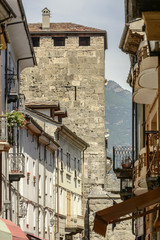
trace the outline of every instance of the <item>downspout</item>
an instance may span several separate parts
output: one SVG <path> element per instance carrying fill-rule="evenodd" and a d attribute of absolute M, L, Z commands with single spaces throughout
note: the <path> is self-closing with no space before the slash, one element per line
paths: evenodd
<path fill-rule="evenodd" d="M 84 158 L 84 153 L 87 148 L 87 145 L 83 150 L 83 166 L 81 167 L 83 167 L 82 171 L 83 177 L 83 187 L 82 191 L 83 197 L 83 218 L 85 214 L 84 213 L 85 206 L 84 208 L 85 204 L 85 200 L 84 187 L 84 162 L 85 156 Z"/>
<path fill-rule="evenodd" d="M 46 193 L 46 146 L 50 145 L 48 144 L 49 145 L 45 145 L 44 150 L 44 189 L 43 204 L 44 208 L 43 211 L 44 209 L 43 214 L 43 238 L 45 238 L 45 213 L 46 199 L 45 195 Z"/>
<path fill-rule="evenodd" d="M 132 102 L 132 164 L 134 169 L 134 160 L 135 156 L 134 152 L 135 144 L 135 135 L 134 137 L 135 131 L 135 124 L 134 126 L 135 120 L 134 122 L 135 118 L 134 110 L 135 106 L 133 99 Z M 132 219 L 132 234 L 135 235 L 134 226 L 134 219 Z M 132 95 L 133 97 L 134 89 L 134 83 L 133 81 Z M 134 187 L 134 182 L 132 178 L 132 190 Z M 133 213 L 132 214 L 133 216 Z"/>
<path fill-rule="evenodd" d="M 8 72 L 7 74 L 8 58 L 8 44 L 7 47 L 5 51 L 5 105 L 3 111 L 4 109 L 7 113 L 7 101 L 8 91 L 7 78 L 8 78 L 7 76 Z M 7 154 L 5 151 L 5 161 L 6 159 L 5 164 L 5 200 L 7 200 L 7 184 L 8 168 L 8 163 Z M 11 191 L 11 182 L 9 182 L 9 199 L 11 203 L 11 207 L 12 206 Z M 6 219 L 8 219 L 8 212 L 6 209 Z M 10 210 L 10 216 L 11 214 L 11 208 Z"/>
<path fill-rule="evenodd" d="M 85 225 L 85 200 L 84 187 L 85 187 L 84 184 L 85 184 L 84 181 L 84 168 L 85 170 L 84 166 L 84 162 L 85 156 L 84 158 L 84 153 L 87 148 L 87 145 L 83 150 L 83 161 L 82 165 L 83 163 L 82 169 L 83 167 L 82 172 L 82 179 L 83 183 L 82 181 L 83 186 L 82 193 L 82 198 L 83 204 L 82 202 L 83 206 L 83 213 L 82 211 L 84 222 L 84 227 Z M 85 237 L 85 229 L 84 232 L 84 236 L 82 237 Z"/>
<path fill-rule="evenodd" d="M 17 72 L 18 86 L 18 97 L 20 93 L 20 79 L 19 66 L 20 61 L 27 60 L 27 59 L 31 59 L 34 57 L 27 57 L 25 58 L 21 58 L 17 60 Z M 18 106 L 16 107 L 19 107 L 19 97 L 18 100 L 18 105 L 17 103 Z"/>
<path fill-rule="evenodd" d="M 60 233 L 59 232 L 59 147 L 57 150 L 57 185 L 56 183 L 57 187 L 57 228 L 55 232 L 55 240 L 56 238 L 56 234 Z M 59 131 L 60 131 L 58 128 L 57 135 L 57 142 L 59 145 Z"/>
<path fill-rule="evenodd" d="M 37 138 L 37 173 L 36 171 L 37 179 L 37 211 L 36 226 L 36 233 L 38 237 L 39 235 L 39 163 L 40 151 L 39 136 Z"/>
<path fill-rule="evenodd" d="M 143 103 L 143 147 L 145 147 L 145 105 Z"/>

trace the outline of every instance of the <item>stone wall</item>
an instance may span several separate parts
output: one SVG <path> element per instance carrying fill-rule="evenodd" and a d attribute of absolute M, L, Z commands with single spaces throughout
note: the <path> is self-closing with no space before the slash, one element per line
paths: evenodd
<path fill-rule="evenodd" d="M 104 86 L 104 36 L 92 36 L 90 46 L 79 46 L 79 38 L 76 36 L 67 37 L 65 46 L 54 46 L 52 37 L 40 37 L 40 47 L 36 47 L 35 50 L 38 66 L 31 68 L 25 69 L 22 74 L 21 88 L 21 92 L 25 94 L 27 101 L 51 100 L 49 101 L 59 100 L 62 107 L 66 107 L 68 112 L 68 118 L 64 119 L 63 123 L 84 140 L 90 145 L 85 154 L 85 173 L 86 193 L 88 194 L 93 186 L 98 185 L 104 185 L 105 171 L 105 143 L 104 139 L 105 125 L 105 109 Z"/>
<path fill-rule="evenodd" d="M 118 203 L 120 203 L 121 202 L 120 197 L 118 194 L 114 194 L 110 192 L 106 192 L 102 190 L 99 188 L 93 190 L 88 198 L 89 219 L 89 234 L 88 239 L 101 240 L 105 240 L 103 239 L 110 240 L 133 240 L 136 238 L 135 237 L 132 233 L 132 221 L 130 220 L 118 223 L 117 223 L 115 227 L 113 228 L 112 224 L 109 224 L 107 227 L 106 236 L 105 238 L 97 234 L 93 231 L 92 232 L 94 222 L 95 212 L 106 208 L 109 207 L 113 206 L 113 200 Z"/>

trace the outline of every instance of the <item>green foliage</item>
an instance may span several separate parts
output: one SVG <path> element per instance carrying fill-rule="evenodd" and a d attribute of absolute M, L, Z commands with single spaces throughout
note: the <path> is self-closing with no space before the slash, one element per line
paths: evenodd
<path fill-rule="evenodd" d="M 16 123 L 18 127 L 23 127 L 25 126 L 27 121 L 26 122 L 25 116 L 24 114 L 16 110 L 15 110 L 11 112 L 6 114 L 7 115 L 8 125 L 10 127 L 14 126 Z"/>

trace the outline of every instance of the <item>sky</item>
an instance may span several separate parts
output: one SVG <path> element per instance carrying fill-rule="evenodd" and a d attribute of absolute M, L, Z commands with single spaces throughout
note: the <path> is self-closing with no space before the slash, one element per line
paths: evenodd
<path fill-rule="evenodd" d="M 105 76 L 107 80 L 113 80 L 125 89 L 131 90 L 129 86 L 126 82 L 128 76 L 129 70 L 129 56 L 121 51 L 119 48 L 119 45 L 125 23 L 124 8 L 124 0 L 22 0 L 27 18 L 28 23 L 41 23 L 42 19 L 42 11 L 46 6 L 51 12 L 51 22 L 70 22 L 96 28 L 107 31 L 108 47 L 105 53 Z"/>

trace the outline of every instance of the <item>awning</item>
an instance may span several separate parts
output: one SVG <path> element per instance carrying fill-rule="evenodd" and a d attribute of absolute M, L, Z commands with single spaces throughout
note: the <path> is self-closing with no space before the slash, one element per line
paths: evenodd
<path fill-rule="evenodd" d="M 26 234 L 29 240 L 48 240 L 43 238 L 42 238 L 38 236 L 28 233 Z"/>
<path fill-rule="evenodd" d="M 160 206 L 156 207 L 153 209 L 141 214 L 140 213 L 136 214 L 133 216 L 128 216 L 124 218 L 121 218 L 121 217 L 129 214 L 138 212 L 142 210 L 147 207 L 160 202 L 160 187 L 156 189 L 148 192 L 125 201 L 110 207 L 97 212 L 94 221 L 94 225 L 93 230 L 97 233 L 102 235 L 105 236 L 108 224 L 122 221 L 140 217 L 148 214 L 160 208 Z"/>
<path fill-rule="evenodd" d="M 0 218 L 0 239 L 7 240 L 28 240 L 28 239 L 25 234 L 21 229 L 21 228 L 9 220 L 4 219 Z M 8 229 L 8 231 L 5 230 Z"/>
<path fill-rule="evenodd" d="M 1 219 L 0 222 L 0 239 L 7 240 L 12 240 L 12 235 L 7 226 Z"/>

